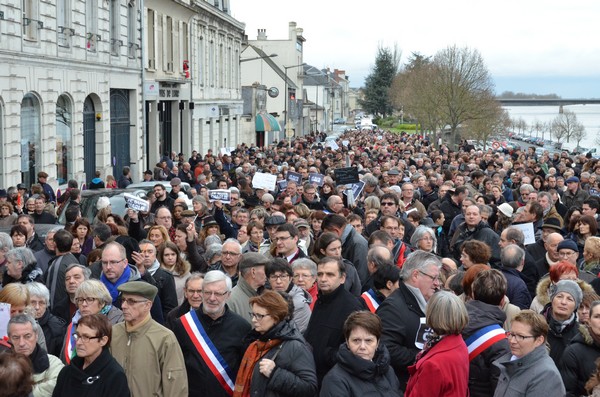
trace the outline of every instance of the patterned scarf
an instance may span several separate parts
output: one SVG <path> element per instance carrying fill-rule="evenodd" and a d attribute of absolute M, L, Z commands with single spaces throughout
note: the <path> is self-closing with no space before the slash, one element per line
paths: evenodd
<path fill-rule="evenodd" d="M 422 351 L 417 354 L 415 361 L 415 363 L 421 359 L 422 357 L 426 355 L 428 351 L 440 341 L 442 340 L 444 336 L 439 336 L 434 333 L 431 333 L 427 335 L 425 344 Z"/>
<path fill-rule="evenodd" d="M 273 340 L 263 341 L 257 340 L 250 344 L 243 357 L 240 366 L 236 379 L 233 397 L 249 397 L 253 371 L 256 364 L 261 358 L 269 352 L 269 350 L 283 342 L 279 339 L 271 339 Z"/>

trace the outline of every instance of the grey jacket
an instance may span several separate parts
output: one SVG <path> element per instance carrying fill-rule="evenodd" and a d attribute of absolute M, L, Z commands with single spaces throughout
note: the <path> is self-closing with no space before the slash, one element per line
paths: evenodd
<path fill-rule="evenodd" d="M 500 368 L 500 374 L 495 392 L 494 397 L 517 397 L 524 396 L 564 397 L 566 392 L 561 376 L 556 366 L 549 355 L 545 345 L 541 345 L 530 353 L 519 359 L 510 362 L 511 354 L 506 355 L 494 362 L 494 365 Z"/>
<path fill-rule="evenodd" d="M 294 305 L 293 321 L 301 333 L 304 333 L 308 325 L 310 318 L 311 312 L 309 304 L 310 302 L 310 296 L 303 289 L 296 285 L 293 285 L 291 289 L 288 293 L 292 300 Z"/>

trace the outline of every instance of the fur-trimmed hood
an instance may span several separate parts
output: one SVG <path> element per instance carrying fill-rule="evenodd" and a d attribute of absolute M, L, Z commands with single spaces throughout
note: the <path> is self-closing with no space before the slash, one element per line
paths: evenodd
<path fill-rule="evenodd" d="M 550 301 L 550 295 L 551 281 L 549 275 L 540 280 L 536 288 L 536 295 L 537 299 L 541 306 L 546 306 Z M 595 292 L 592 286 L 586 282 L 582 280 L 576 280 L 583 293 L 588 292 Z"/>

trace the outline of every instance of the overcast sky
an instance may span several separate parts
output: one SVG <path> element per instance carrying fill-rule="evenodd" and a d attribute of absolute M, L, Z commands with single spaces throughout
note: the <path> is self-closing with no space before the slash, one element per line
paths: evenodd
<path fill-rule="evenodd" d="M 345 69 L 353 87 L 360 87 L 372 68 L 378 45 L 391 48 L 396 43 L 402 52 L 401 64 L 405 62 L 413 51 L 429 56 L 448 46 L 470 47 L 479 50 L 496 83 L 496 92 L 510 91 L 542 94 L 555 93 L 566 98 L 600 98 L 600 0 L 507 0 L 500 2 L 465 0 L 444 1 L 438 0 L 402 1 L 388 0 L 356 1 L 318 0 L 291 1 L 287 0 L 230 0 L 232 16 L 245 23 L 249 39 L 256 39 L 257 29 L 265 28 L 269 39 L 285 39 L 288 35 L 288 23 L 294 20 L 305 32 L 304 61 L 319 68 L 327 67 Z"/>

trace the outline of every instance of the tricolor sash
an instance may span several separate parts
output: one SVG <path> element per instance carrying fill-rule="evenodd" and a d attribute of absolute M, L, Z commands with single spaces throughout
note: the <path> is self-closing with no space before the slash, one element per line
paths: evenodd
<path fill-rule="evenodd" d="M 71 362 L 71 360 L 76 354 L 76 344 L 74 336 L 76 329 L 76 325 L 72 322 L 68 325 L 66 336 L 67 334 L 67 339 L 65 343 L 64 353 L 65 361 L 68 366 Z"/>
<path fill-rule="evenodd" d="M 489 347 L 501 340 L 506 338 L 505 330 L 497 324 L 493 324 L 488 326 L 487 326 L 480 329 L 468 338 L 467 338 L 465 342 L 467 346 L 469 355 L 469 361 L 471 361 Z"/>
<path fill-rule="evenodd" d="M 197 316 L 195 309 L 181 317 L 181 321 L 184 328 L 198 352 L 201 356 L 205 363 L 221 385 L 230 396 L 233 396 L 234 382 L 231 370 L 226 362 L 208 336 Z"/>
<path fill-rule="evenodd" d="M 367 305 L 367 306 L 372 313 L 375 313 L 380 304 L 381 303 L 377 300 L 376 295 L 373 289 L 369 289 L 369 290 L 364 292 L 361 296 Z"/>

